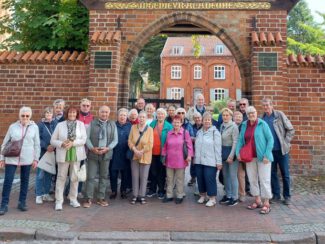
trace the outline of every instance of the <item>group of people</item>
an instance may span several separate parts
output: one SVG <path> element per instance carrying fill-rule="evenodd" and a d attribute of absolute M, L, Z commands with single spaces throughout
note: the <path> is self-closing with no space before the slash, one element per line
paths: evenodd
<path fill-rule="evenodd" d="M 46 107 L 41 121 L 37 124 L 31 120 L 32 112 L 31 107 L 22 107 L 19 112 L 19 120 L 10 125 L 1 147 L 0 167 L 5 167 L 5 173 L 0 210 L 0 216 L 8 211 L 9 198 L 16 168 L 20 165 L 20 189 L 18 208 L 22 211 L 28 211 L 26 201 L 31 167 L 37 169 L 35 186 L 36 204 L 41 204 L 45 201 L 55 201 L 55 210 L 62 210 L 65 193 L 72 207 L 81 207 L 77 197 L 84 193 L 82 207 L 89 209 L 94 202 L 103 207 L 109 206 L 106 195 L 108 176 L 110 181 L 111 190 L 110 199 L 115 199 L 118 194 L 118 180 L 120 176 L 120 197 L 125 200 L 131 191 L 130 204 L 146 204 L 148 197 L 156 196 L 165 203 L 173 201 L 177 204 L 181 204 L 185 196 L 184 188 L 186 167 L 190 166 L 191 178 L 189 185 L 197 184 L 199 192 L 198 203 L 210 207 L 215 206 L 217 202 L 217 172 L 220 171 L 219 178 L 224 186 L 225 194 L 219 202 L 233 207 L 240 201 L 245 201 L 248 182 L 250 194 L 255 197 L 255 201 L 247 206 L 250 210 L 260 208 L 260 213 L 265 214 L 270 212 L 270 200 L 280 201 L 281 197 L 277 170 L 279 166 L 282 175 L 284 204 L 290 204 L 290 185 L 289 158 L 290 142 L 294 134 L 294 130 L 289 120 L 283 112 L 273 109 L 272 99 L 264 99 L 262 103 L 264 110 L 262 117 L 258 118 L 256 109 L 244 98 L 239 101 L 239 110 L 236 112 L 236 101 L 229 100 L 226 108 L 222 109 L 216 121 L 204 104 L 204 96 L 200 93 L 196 98 L 196 104 L 187 110 L 170 105 L 167 109 L 161 108 L 156 109 L 152 104 L 146 104 L 143 98 L 138 99 L 136 107 L 130 110 L 122 108 L 117 111 L 117 121 L 109 120 L 110 108 L 106 106 L 100 106 L 97 119 L 91 113 L 91 101 L 85 98 L 81 100 L 80 107 L 70 106 L 66 108 L 64 100 L 59 99 L 54 102 L 53 107 Z M 56 176 L 38 167 L 39 160 L 47 153 L 54 153 L 57 165 Z M 20 155 L 16 157 L 4 157 L 3 150 L 9 142 L 23 140 Z M 84 185 L 78 181 L 78 172 L 82 163 L 87 165 L 87 179 Z M 250 161 L 244 160 L 242 151 L 251 153 Z M 50 195 L 51 186 L 55 186 L 55 198 Z M 95 195 L 96 183 L 98 187 Z"/>

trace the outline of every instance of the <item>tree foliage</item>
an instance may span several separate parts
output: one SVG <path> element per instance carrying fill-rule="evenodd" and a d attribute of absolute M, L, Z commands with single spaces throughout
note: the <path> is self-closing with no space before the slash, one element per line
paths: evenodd
<path fill-rule="evenodd" d="M 324 30 L 325 24 L 325 20 L 322 24 L 317 24 L 314 20 L 308 5 L 305 0 L 301 0 L 290 12 L 288 18 L 287 29 L 288 35 L 287 52 L 290 53 L 314 54 L 318 54 L 325 55 L 325 34 Z M 325 14 L 318 13 L 325 19 Z"/>
<path fill-rule="evenodd" d="M 88 22 L 89 24 L 88 10 L 80 4 L 78 0 L 5 0 L 3 6 L 12 14 L 4 16 L 0 19 L 0 34 L 8 33 L 9 37 L 2 43 L 2 48 L 11 49 L 22 51 L 31 50 L 86 50 L 88 45 Z"/>

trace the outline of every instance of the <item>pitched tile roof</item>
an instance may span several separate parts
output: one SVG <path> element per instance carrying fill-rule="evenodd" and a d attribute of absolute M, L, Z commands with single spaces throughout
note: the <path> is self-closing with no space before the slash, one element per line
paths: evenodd
<path fill-rule="evenodd" d="M 59 63 L 57 62 L 66 63 L 86 63 L 89 58 L 86 52 L 82 52 L 74 51 L 73 52 L 67 51 L 64 52 L 60 51 L 56 52 L 52 51 L 49 52 L 45 51 L 30 51 L 24 52 L 8 51 L 0 52 L 0 64 L 3 63 Z"/>
<path fill-rule="evenodd" d="M 301 54 L 296 55 L 292 54 L 289 54 L 287 60 L 287 64 L 290 66 L 297 66 L 308 67 L 306 66 L 313 67 L 318 67 L 325 68 L 325 64 L 324 59 L 325 61 L 325 56 L 323 57 L 320 55 L 318 55 L 312 56 L 308 54 L 309 55 L 304 56 Z"/>
<path fill-rule="evenodd" d="M 266 46 L 270 46 L 281 45 L 283 42 L 283 40 L 280 32 L 275 33 L 275 34 L 271 32 L 266 33 L 262 32 L 258 33 L 254 31 L 251 35 L 252 41 L 252 43 L 256 46 L 261 46 L 259 45 Z"/>
<path fill-rule="evenodd" d="M 91 38 L 91 42 L 95 44 L 95 43 L 102 44 L 107 44 L 121 41 L 121 31 L 117 30 L 119 31 L 107 31 L 109 32 L 102 31 L 98 31 L 94 32 L 94 33 Z"/>
<path fill-rule="evenodd" d="M 166 42 L 163 50 L 161 54 L 161 57 L 175 57 L 190 56 L 194 56 L 194 51 L 192 38 L 190 37 L 169 37 Z M 232 56 L 232 53 L 230 51 L 218 37 L 214 36 L 201 36 L 197 39 L 203 50 L 200 56 Z M 176 55 L 172 54 L 172 50 L 174 46 L 179 46 L 183 47 L 183 50 L 182 55 Z M 224 53 L 222 54 L 217 54 L 215 53 L 215 49 L 217 44 L 223 44 L 224 46 Z"/>

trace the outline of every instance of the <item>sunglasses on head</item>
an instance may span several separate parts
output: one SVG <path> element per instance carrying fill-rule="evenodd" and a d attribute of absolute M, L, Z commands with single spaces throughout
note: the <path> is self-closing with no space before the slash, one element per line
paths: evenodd
<path fill-rule="evenodd" d="M 185 112 L 179 112 L 176 114 L 185 114 Z"/>
<path fill-rule="evenodd" d="M 21 115 L 22 118 L 26 118 L 24 117 L 28 118 L 31 116 L 29 115 Z"/>

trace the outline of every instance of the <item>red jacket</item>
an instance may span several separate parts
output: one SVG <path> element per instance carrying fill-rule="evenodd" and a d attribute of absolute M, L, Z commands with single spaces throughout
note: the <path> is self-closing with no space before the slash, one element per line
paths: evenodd
<path fill-rule="evenodd" d="M 93 115 L 91 113 L 87 114 L 89 115 L 83 116 L 80 112 L 78 120 L 84 123 L 86 126 L 86 128 L 88 124 L 89 125 L 93 119 Z"/>

